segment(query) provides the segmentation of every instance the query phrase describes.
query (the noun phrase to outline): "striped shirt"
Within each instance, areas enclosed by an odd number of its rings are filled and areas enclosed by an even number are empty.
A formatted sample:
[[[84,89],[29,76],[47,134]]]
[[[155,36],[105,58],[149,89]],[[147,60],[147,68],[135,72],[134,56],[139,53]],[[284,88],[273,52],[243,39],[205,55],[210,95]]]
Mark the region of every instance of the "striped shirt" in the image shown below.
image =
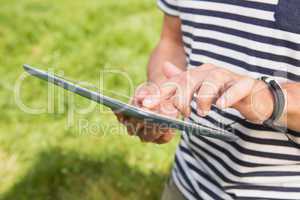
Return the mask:
[[[189,68],[197,67],[204,63],[211,63],[240,74],[244,74],[256,78],[265,74],[281,81],[300,82],[300,0],[158,0],[158,6],[167,14],[180,17],[182,23],[181,27],[186,55]],[[230,142],[184,133],[176,153],[172,176],[179,189],[187,199],[256,199],[300,199],[300,149],[287,138],[285,134],[260,125],[253,124],[244,119],[238,111],[233,109],[219,110],[215,106],[207,117],[201,118],[195,113],[196,103],[192,102],[192,114],[188,120],[213,127],[222,127],[236,121],[232,127],[235,133],[240,139],[235,142]],[[288,129],[289,134],[300,137],[300,133]]]

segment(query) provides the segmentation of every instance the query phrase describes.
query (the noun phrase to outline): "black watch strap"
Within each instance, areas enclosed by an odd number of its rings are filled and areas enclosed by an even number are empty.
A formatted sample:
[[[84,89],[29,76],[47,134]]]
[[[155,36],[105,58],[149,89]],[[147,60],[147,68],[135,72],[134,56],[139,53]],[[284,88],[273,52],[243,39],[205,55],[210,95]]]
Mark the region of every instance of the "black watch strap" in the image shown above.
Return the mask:
[[[284,93],[279,83],[275,80],[269,77],[264,76],[259,79],[263,81],[268,85],[268,86],[274,98],[274,107],[273,112],[269,119],[265,120],[263,123],[264,125],[269,127],[274,128],[278,127],[277,125],[276,127],[276,122],[279,120],[283,113],[285,108],[286,101]]]

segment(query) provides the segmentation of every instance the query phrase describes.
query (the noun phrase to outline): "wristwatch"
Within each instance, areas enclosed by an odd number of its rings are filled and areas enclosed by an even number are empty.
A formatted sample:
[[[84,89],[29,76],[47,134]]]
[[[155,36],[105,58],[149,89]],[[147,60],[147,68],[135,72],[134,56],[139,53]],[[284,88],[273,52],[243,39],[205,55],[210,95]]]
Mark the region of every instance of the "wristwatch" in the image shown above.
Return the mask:
[[[265,82],[270,90],[274,98],[274,107],[273,112],[269,119],[265,120],[263,123],[264,126],[268,127],[280,132],[284,133],[288,139],[295,147],[300,149],[300,145],[288,132],[288,128],[276,124],[281,117],[283,113],[286,106],[286,97],[279,83],[275,80],[269,77],[264,76],[258,79],[261,80]]]
[[[283,90],[278,82],[274,79],[270,77],[264,76],[263,76],[258,79],[266,83],[272,94],[274,99],[274,105],[272,114],[268,119],[263,122],[263,126],[264,125],[268,127],[273,128],[277,130],[280,128],[280,129],[284,128],[277,125],[275,124],[278,122],[282,115],[284,111],[286,103],[286,99]]]

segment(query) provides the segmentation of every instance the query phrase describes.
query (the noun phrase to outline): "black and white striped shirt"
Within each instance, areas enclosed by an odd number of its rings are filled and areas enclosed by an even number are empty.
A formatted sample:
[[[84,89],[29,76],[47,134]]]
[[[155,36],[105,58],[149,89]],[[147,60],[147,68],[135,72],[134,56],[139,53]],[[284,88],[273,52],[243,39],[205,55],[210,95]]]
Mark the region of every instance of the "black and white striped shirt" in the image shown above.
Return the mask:
[[[263,75],[271,76],[282,81],[300,81],[300,0],[158,0],[159,7],[168,14],[180,17],[182,24],[181,28],[189,68],[197,67],[204,63],[211,63],[238,73],[247,75],[256,78]],[[172,175],[177,186],[187,199],[296,199],[300,199],[300,149],[287,139],[285,134],[248,122],[235,109],[228,109],[221,111],[214,107],[212,112],[206,118],[199,118],[194,111],[189,120],[214,127],[218,127],[235,122],[233,126],[236,135],[241,139],[236,142],[229,142],[183,133],[181,142],[177,150]],[[289,134],[300,137],[300,133],[289,130]],[[195,110],[195,103],[193,102],[191,107]]]

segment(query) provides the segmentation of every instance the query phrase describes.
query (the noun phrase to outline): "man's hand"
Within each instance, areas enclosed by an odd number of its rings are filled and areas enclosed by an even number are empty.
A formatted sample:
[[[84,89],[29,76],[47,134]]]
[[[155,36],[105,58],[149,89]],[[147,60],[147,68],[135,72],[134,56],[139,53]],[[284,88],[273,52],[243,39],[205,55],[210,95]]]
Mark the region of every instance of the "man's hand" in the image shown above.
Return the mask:
[[[261,123],[265,120],[270,117],[273,111],[273,97],[267,86],[264,82],[254,79],[250,77],[234,73],[230,71],[211,64],[205,64],[197,68],[193,68],[186,71],[177,72],[179,69],[173,65],[166,65],[164,70],[168,79],[161,87],[160,100],[157,99],[157,96],[151,96],[143,100],[154,104],[146,106],[150,107],[154,107],[165,99],[172,99],[174,106],[186,117],[190,115],[191,109],[191,102],[194,97],[197,103],[197,111],[200,116],[206,116],[212,108],[210,107],[214,104],[221,109],[232,107],[236,109],[248,120],[257,123]],[[170,74],[176,74],[171,76]]]
[[[146,120],[141,120],[134,118],[125,116],[119,113],[115,112],[116,115],[119,121],[125,125],[129,134],[138,136],[142,141],[147,142],[151,142],[159,144],[167,143],[173,138],[174,134],[174,130],[165,127],[161,125],[154,124]],[[177,117],[179,112],[173,105],[172,100],[164,100],[158,103],[158,102],[152,107],[146,104],[153,104],[146,101],[144,99],[150,95],[155,96],[158,100],[159,96],[159,87],[154,84],[146,83],[141,85],[141,86],[137,88],[136,92],[131,101],[132,105],[164,115],[175,118]]]
[[[181,27],[181,21],[179,17],[165,15],[160,40],[156,47],[153,51],[150,57],[147,69],[148,73],[147,74],[148,80],[153,83],[157,84],[158,88],[153,84],[145,84],[138,88],[132,100],[132,104],[139,107],[153,111],[160,114],[166,115],[170,117],[177,117],[179,112],[175,108],[171,99],[166,99],[158,102],[152,107],[153,102],[149,102],[145,101],[145,98],[150,95],[154,95],[158,99],[160,99],[159,92],[160,83],[165,82],[166,78],[163,71],[165,61],[171,60],[183,69],[185,69],[186,63],[186,58],[183,46]],[[165,143],[171,140],[174,134],[173,130],[163,128],[162,126],[158,126],[145,121],[140,121],[133,118],[130,118],[117,114],[120,121],[126,125],[129,133],[137,135],[144,141],[159,143]],[[177,74],[173,73],[168,76],[174,76]]]

